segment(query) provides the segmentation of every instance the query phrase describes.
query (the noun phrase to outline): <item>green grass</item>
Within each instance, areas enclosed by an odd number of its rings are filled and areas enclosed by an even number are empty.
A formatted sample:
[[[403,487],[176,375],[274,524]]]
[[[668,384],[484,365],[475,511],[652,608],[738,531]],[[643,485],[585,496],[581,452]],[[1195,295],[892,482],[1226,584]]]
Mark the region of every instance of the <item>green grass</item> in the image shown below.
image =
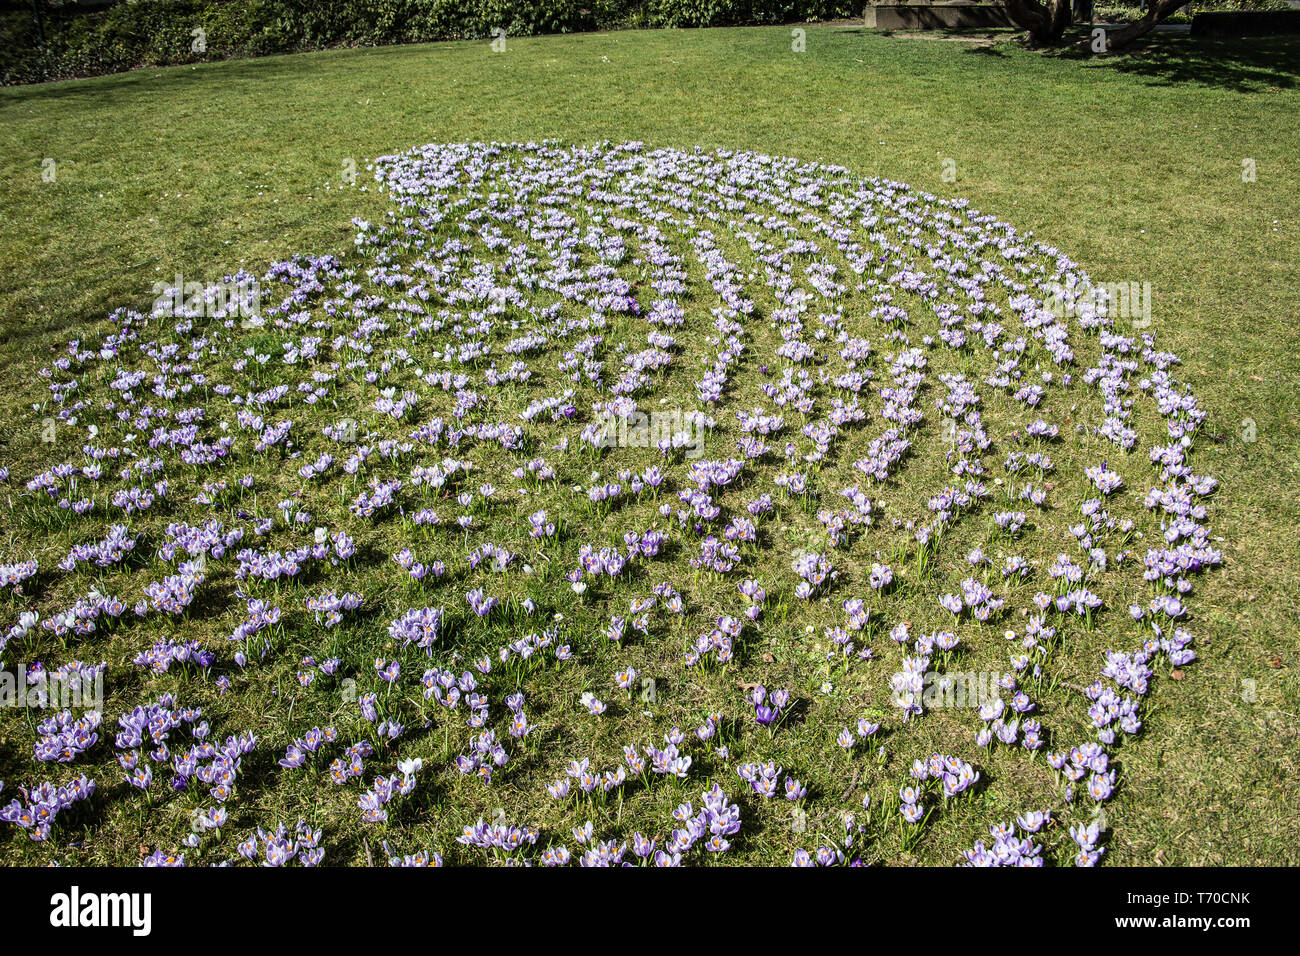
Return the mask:
[[[335,52],[159,70],[0,92],[0,158],[4,172],[0,249],[0,459],[24,477],[43,455],[34,403],[47,398],[34,374],[69,338],[105,328],[104,316],[119,305],[147,305],[155,281],[263,266],[292,253],[342,250],[351,244],[350,217],[379,218],[386,202],[371,191],[335,188],[343,165],[433,140],[643,140],[653,145],[739,148],[834,163],[971,202],[1056,246],[1101,280],[1152,282],[1156,328],[1209,413],[1195,467],[1222,480],[1210,521],[1224,548],[1225,566],[1199,579],[1193,601],[1199,660],[1178,683],[1161,680],[1145,711],[1145,735],[1124,747],[1123,789],[1107,810],[1116,835],[1106,862],[1131,864],[1300,863],[1300,823],[1288,804],[1297,764],[1300,560],[1295,533],[1300,508],[1296,258],[1300,45],[1285,40],[1210,46],[1168,39],[1142,58],[1041,57],[1004,42],[878,36],[851,29],[810,28],[806,54],[792,54],[787,28],[613,34],[512,40],[505,55],[471,43]],[[173,849],[183,810],[138,817],[119,801],[88,825],[98,838],[68,862],[127,862],[140,844]],[[0,719],[0,780],[26,779],[31,732]],[[444,853],[466,812],[486,812],[510,795],[471,796],[460,814],[433,807],[426,821]],[[42,848],[8,828],[0,832],[0,856],[39,863],[60,840]],[[263,797],[274,818],[290,821],[298,793],[287,785]],[[787,862],[789,848],[781,841],[745,847],[747,860]],[[584,690],[572,671],[553,689],[562,710]],[[16,526],[0,532],[0,556],[11,557],[27,535]],[[340,835],[342,862],[366,857],[356,837]],[[958,844],[924,847],[924,861],[948,862]],[[677,796],[657,792],[651,817],[663,820]],[[265,761],[283,742],[264,721]],[[42,182],[42,159],[56,163],[57,182]],[[941,179],[945,158],[956,162],[956,183]],[[1256,182],[1241,179],[1247,158],[1255,160]],[[893,845],[886,859],[906,862],[909,852]],[[271,687],[260,685],[249,698],[270,701]],[[544,804],[533,823],[555,824]],[[217,640],[226,623],[202,625]],[[1241,440],[1249,420],[1256,440]]]

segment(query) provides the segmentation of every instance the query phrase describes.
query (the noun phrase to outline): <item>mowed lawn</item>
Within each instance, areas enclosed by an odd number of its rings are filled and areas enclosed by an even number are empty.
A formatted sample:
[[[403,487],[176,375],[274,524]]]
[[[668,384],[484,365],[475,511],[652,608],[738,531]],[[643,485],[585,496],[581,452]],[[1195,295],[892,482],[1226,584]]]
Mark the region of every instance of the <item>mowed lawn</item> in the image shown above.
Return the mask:
[[[1300,41],[1259,41],[1237,47],[1168,39],[1149,57],[1088,59],[1032,55],[1011,42],[876,35],[845,27],[811,27],[805,53],[792,53],[790,28],[639,32],[510,40],[503,54],[480,42],[344,51],[148,71],[0,92],[0,461],[25,478],[40,455],[38,403],[49,397],[36,373],[70,339],[94,329],[117,306],[148,306],[154,283],[180,275],[202,281],[299,253],[339,252],[352,242],[352,216],[378,217],[385,203],[366,183],[365,159],[432,141],[637,140],[674,147],[740,148],[836,164],[949,196],[958,196],[1060,248],[1102,281],[1151,282],[1159,343],[1184,359],[1184,373],[1209,412],[1195,467],[1220,479],[1211,520],[1225,566],[1199,578],[1192,602],[1199,661],[1150,696],[1142,738],[1125,748],[1123,787],[1108,811],[1115,833],[1108,864],[1300,863],[1300,819],[1292,808],[1300,751],[1300,504],[1300,399],[1300,273]],[[2,528],[0,554],[12,552],[19,529]],[[358,187],[338,188],[348,162],[359,170]],[[53,159],[54,183],[41,178]]]

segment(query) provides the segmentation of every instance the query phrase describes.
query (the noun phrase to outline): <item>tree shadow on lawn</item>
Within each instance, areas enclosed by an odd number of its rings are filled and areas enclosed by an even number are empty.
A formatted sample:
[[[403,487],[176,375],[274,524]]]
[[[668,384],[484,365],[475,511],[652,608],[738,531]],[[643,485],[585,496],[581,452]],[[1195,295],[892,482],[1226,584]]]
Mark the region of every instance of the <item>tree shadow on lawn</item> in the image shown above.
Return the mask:
[[[95,76],[66,78],[37,83],[25,83],[0,88],[0,105],[27,100],[36,95],[45,100],[84,99],[90,101],[102,101],[120,93],[134,95],[146,87],[150,93],[181,94],[193,89],[195,67],[222,68],[222,96],[226,95],[231,84],[243,86],[254,92],[274,90],[277,84],[301,78],[313,64],[300,62],[293,53],[257,57],[204,60],[200,63],[146,66]],[[304,49],[303,53],[321,52]]]
[[[1256,93],[1295,89],[1300,79],[1300,37],[1248,38],[1224,40],[1152,35],[1122,53],[1106,55],[1093,54],[1085,41],[1046,55],[1064,60],[1087,61],[1088,67],[1109,70],[1142,78],[1151,86],[1193,85],[1220,88],[1241,93]]]
[[[15,370],[32,372],[38,365],[45,352],[54,353],[58,351],[59,345],[79,335],[84,339],[116,331],[116,327],[110,325],[106,314],[114,308],[110,304],[107,310],[95,307],[82,310],[71,308],[59,315],[30,315],[25,319],[16,320],[4,319],[0,329],[0,363]],[[9,290],[0,289],[1,296]],[[24,302],[21,308],[29,308]]]

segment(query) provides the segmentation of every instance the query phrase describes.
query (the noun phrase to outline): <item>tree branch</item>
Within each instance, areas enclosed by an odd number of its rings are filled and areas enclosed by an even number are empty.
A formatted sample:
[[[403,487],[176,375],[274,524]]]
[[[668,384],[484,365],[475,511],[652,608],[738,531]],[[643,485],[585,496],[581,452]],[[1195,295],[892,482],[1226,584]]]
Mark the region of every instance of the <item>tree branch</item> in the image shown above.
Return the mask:
[[[1136,40],[1150,33],[1156,25],[1181,8],[1187,5],[1190,0],[1152,0],[1144,16],[1127,24],[1118,30],[1107,32],[1107,51],[1119,50],[1128,46]]]

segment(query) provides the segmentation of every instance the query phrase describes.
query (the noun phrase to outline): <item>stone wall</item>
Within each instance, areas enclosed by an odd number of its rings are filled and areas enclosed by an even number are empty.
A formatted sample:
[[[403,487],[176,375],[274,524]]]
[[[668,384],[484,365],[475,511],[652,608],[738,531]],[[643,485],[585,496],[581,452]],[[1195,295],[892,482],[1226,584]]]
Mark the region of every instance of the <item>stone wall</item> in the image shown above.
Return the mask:
[[[907,30],[1006,27],[1011,24],[1002,5],[976,0],[918,0],[911,2],[869,3],[864,10],[865,27],[883,30]]]

